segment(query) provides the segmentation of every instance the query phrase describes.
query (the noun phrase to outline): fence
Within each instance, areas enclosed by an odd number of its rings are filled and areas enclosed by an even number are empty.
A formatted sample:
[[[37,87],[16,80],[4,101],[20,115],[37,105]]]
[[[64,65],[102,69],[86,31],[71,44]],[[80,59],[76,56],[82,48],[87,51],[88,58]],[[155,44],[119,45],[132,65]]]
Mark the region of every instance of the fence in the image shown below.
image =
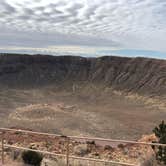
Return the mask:
[[[157,146],[161,146],[166,147],[166,144],[152,143],[142,142],[130,141],[122,140],[108,139],[91,137],[87,137],[69,136],[62,136],[62,135],[46,133],[29,131],[27,130],[21,130],[4,128],[0,128],[1,133],[1,161],[3,166],[5,162],[4,157],[4,153],[5,147],[13,149],[26,150],[37,152],[47,155],[58,156],[56,157],[61,157],[65,158],[66,162],[66,166],[69,166],[69,163],[70,159],[74,159],[81,160],[91,161],[95,163],[101,163],[105,164],[108,163],[116,165],[127,166],[139,166],[134,164],[129,163],[112,161],[110,160],[103,160],[91,158],[79,157],[70,155],[69,146],[70,140],[72,139],[87,140],[110,142],[126,143],[144,145]],[[9,131],[19,132],[23,133],[41,135],[50,136],[61,137],[65,138],[67,144],[66,149],[66,154],[58,154],[46,151],[36,150],[24,147],[15,146],[13,145],[5,144],[4,139],[4,132],[11,132]]]

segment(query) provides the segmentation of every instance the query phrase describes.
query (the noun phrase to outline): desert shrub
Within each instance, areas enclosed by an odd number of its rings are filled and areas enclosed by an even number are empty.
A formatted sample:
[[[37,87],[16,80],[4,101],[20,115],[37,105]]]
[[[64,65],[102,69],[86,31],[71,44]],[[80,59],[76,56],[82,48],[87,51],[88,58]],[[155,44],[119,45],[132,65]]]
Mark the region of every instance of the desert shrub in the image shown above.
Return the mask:
[[[156,136],[159,140],[158,142],[162,144],[166,144],[166,125],[163,120],[160,125],[154,128],[153,132],[154,132]],[[160,146],[159,146],[156,153],[156,159],[160,162],[166,164],[166,147]]]
[[[118,144],[118,148],[123,149],[124,149],[124,145],[122,144]]]
[[[32,151],[24,151],[22,154],[22,158],[25,164],[29,164],[33,166],[40,166],[41,162],[43,158],[43,156],[39,153]]]
[[[97,145],[96,144],[94,140],[92,141],[86,141],[87,144]]]

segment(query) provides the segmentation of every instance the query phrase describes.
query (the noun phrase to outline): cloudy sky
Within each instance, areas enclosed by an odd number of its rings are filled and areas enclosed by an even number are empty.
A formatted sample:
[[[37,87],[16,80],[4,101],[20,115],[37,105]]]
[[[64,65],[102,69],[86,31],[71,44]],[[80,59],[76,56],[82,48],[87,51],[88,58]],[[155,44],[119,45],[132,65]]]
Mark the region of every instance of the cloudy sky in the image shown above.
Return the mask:
[[[157,58],[166,58],[166,0],[0,0],[0,52],[36,53],[51,54],[57,55],[62,54],[70,54],[86,56],[115,55],[156,57]]]

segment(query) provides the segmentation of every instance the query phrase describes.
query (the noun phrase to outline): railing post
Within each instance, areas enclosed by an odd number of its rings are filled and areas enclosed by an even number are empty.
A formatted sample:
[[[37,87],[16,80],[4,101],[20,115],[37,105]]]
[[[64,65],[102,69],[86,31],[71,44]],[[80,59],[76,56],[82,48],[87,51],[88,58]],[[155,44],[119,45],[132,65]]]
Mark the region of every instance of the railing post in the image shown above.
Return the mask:
[[[4,133],[2,132],[0,133],[1,135],[1,160],[3,166],[4,164]]]
[[[70,142],[70,138],[66,137],[67,141],[66,152],[66,166],[69,166],[69,157],[70,151],[69,146]]]

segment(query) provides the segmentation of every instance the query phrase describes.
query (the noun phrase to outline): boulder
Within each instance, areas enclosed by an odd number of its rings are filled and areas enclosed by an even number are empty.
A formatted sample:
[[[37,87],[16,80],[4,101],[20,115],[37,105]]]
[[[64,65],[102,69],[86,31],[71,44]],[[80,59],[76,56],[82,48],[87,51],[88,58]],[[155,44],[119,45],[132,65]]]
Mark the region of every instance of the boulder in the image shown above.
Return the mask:
[[[154,155],[151,156],[146,158],[141,158],[139,164],[139,166],[157,166],[158,165]]]
[[[74,147],[74,154],[76,155],[83,156],[87,154],[88,152],[88,148],[87,144],[81,144]]]

